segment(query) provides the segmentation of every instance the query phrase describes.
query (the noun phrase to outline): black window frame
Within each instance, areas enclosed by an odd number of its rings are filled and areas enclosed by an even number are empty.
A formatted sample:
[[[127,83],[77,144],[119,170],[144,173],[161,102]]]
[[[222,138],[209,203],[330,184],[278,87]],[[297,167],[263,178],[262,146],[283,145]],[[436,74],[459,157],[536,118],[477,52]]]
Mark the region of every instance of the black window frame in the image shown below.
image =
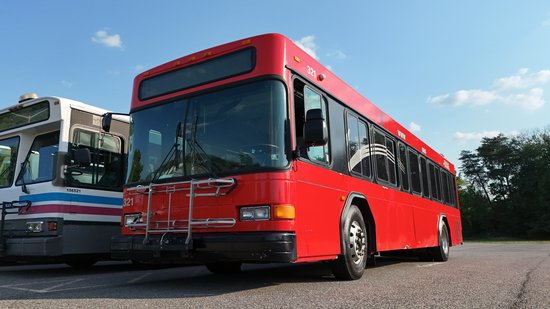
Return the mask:
[[[377,127],[372,129],[371,136],[371,146],[372,144],[375,150],[371,153],[375,156],[374,161],[373,159],[375,168],[373,170],[373,175],[375,175],[377,182],[381,182],[388,185],[396,187],[398,186],[398,179],[396,167],[396,159],[397,159],[395,143],[396,143],[392,136]],[[391,180],[390,173],[390,167],[388,163],[388,152],[390,151],[388,148],[388,141],[390,141],[393,145],[392,153],[394,158],[393,167],[393,176],[394,182],[390,181]],[[385,163],[384,164],[385,172],[387,176],[387,180],[379,177],[379,155],[382,155]],[[378,154],[380,149],[377,149],[377,141],[376,143],[377,134],[382,136],[384,139],[384,143],[382,144],[385,150],[383,154]]]
[[[25,106],[18,105],[10,109],[8,112],[0,114],[0,123],[4,123],[7,122],[3,118],[8,116],[18,111],[22,111],[31,109],[35,108],[40,105],[46,105],[47,107],[46,112],[47,110],[47,115],[45,118],[41,118],[37,120],[24,123],[17,124],[17,125],[4,128],[0,128],[0,132],[3,132],[30,125],[30,124],[34,124],[46,121],[50,119],[51,113],[51,108],[49,100],[45,100]]]
[[[409,171],[410,178],[410,182],[411,192],[416,195],[421,196],[422,196],[422,172],[420,166],[420,155],[415,151],[411,148],[408,148],[407,153],[408,151],[408,157],[410,172]],[[416,170],[418,177],[417,176],[418,186],[419,191],[415,191],[415,189],[413,185],[413,183],[415,183],[413,179],[413,166],[416,166]],[[411,155],[415,157],[416,164],[411,163]]]
[[[91,161],[92,182],[81,182],[74,179],[70,174],[73,169],[77,173],[79,169],[85,167],[71,166],[73,162],[67,162],[68,168],[65,177],[65,185],[69,187],[85,188],[90,189],[114,191],[121,191],[125,181],[126,165],[126,156],[125,152],[126,142],[125,138],[121,135],[102,132],[90,128],[79,126],[72,127],[70,141],[68,147],[69,154],[66,160],[71,160],[71,153],[75,150],[85,148],[90,149]],[[96,147],[96,142],[99,143],[103,135],[118,139],[120,148],[117,153],[104,149]],[[75,138],[82,133],[90,134],[90,139],[91,145],[77,144]],[[102,159],[109,155],[111,165],[103,167],[103,173],[99,173],[98,167],[100,163],[104,163],[108,160]],[[103,179],[110,176],[116,176],[116,181],[113,186],[110,182],[104,183]],[[113,168],[114,161],[118,161],[116,172]]]
[[[61,130],[56,130],[37,135],[33,139],[33,141],[25,157],[25,162],[24,160],[25,168],[20,170],[15,182],[16,186],[20,186],[41,183],[50,182],[54,180],[57,176],[58,169],[57,168],[57,156],[59,152],[59,149],[61,137],[60,138]],[[32,167],[28,167],[30,163],[29,158],[36,143],[39,138],[48,136],[47,138],[51,138],[48,135],[51,135],[55,140],[55,137],[58,141],[54,144],[47,145],[50,146],[57,147],[57,152],[53,153],[53,157],[51,161],[51,177],[41,179],[39,177],[35,178],[41,180],[28,181],[24,179],[28,169]]]
[[[401,187],[401,189],[406,192],[410,192],[411,190],[410,172],[408,156],[408,148],[405,144],[398,140],[397,149],[398,160],[399,164],[397,169],[398,171],[399,180]],[[401,165],[403,165],[403,169],[401,169]],[[406,183],[406,188],[404,187]]]
[[[431,195],[430,194],[430,186],[428,168],[428,162],[426,158],[420,154],[419,158],[421,174],[422,186],[422,196],[429,199]]]
[[[292,81],[293,112],[296,146],[298,152],[298,156],[300,160],[306,161],[315,165],[322,166],[330,169],[332,165],[333,159],[331,147],[331,134],[329,108],[329,101],[325,93],[313,85],[307,82],[303,79],[295,76]],[[303,125],[305,121],[306,112],[305,91],[306,88],[320,96],[321,101],[321,105],[324,105],[323,111],[328,133],[328,139],[326,144],[322,146],[314,146],[316,147],[324,147],[324,155],[328,156],[328,160],[318,160],[309,157],[308,150],[309,147],[304,147],[304,145],[300,143],[299,139],[303,138]],[[298,108],[297,99],[297,94],[300,93],[302,97],[302,102],[300,103],[303,111],[303,115],[301,114],[297,115],[296,110]],[[301,91],[296,91],[297,82],[302,85]]]
[[[351,175],[366,179],[372,179],[373,173],[371,154],[370,123],[361,118],[359,115],[350,111],[345,112],[346,134],[346,146],[347,160],[348,170]],[[369,155],[366,157],[361,159],[361,161],[355,166],[359,166],[361,168],[361,172],[358,172],[353,169],[350,163],[352,157],[350,149],[350,138],[351,126],[349,122],[350,118],[354,118],[356,122],[356,131],[358,139],[358,152],[361,148],[361,133],[360,126],[363,125],[365,129],[365,137],[362,141],[367,141],[368,145],[367,144]],[[365,173],[365,167],[368,167],[367,170],[368,173]]]

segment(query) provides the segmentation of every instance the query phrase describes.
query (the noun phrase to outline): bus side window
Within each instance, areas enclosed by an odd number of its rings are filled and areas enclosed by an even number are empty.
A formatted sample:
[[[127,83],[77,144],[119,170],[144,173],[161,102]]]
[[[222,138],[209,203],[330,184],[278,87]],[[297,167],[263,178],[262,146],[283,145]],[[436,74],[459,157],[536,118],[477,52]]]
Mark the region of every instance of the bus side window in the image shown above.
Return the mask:
[[[326,164],[330,163],[329,146],[330,141],[326,144],[322,146],[304,147],[303,144],[303,128],[307,111],[311,109],[321,109],[324,117],[328,125],[327,110],[327,103],[321,95],[313,90],[297,79],[294,82],[294,94],[295,116],[295,121],[296,139],[297,145],[300,149],[300,156],[301,156],[315,162]]]
[[[409,170],[407,162],[407,154],[405,145],[401,143],[399,143],[399,166],[398,170],[400,171],[400,177],[401,181],[402,189],[406,191],[409,191]]]
[[[374,152],[376,164],[377,178],[383,181],[391,183],[389,184],[397,185],[396,164],[396,155],[395,142],[383,133],[375,129],[374,134]]]
[[[430,162],[428,163],[431,189],[431,197],[434,199],[439,200],[439,183],[438,174],[436,168],[433,163]]]
[[[443,195],[442,199],[444,203],[451,204],[451,198],[449,192],[449,174],[443,170],[441,170],[441,192]]]
[[[69,186],[109,188],[114,190],[118,190],[122,184],[123,170],[123,156],[122,151],[123,147],[121,138],[117,136],[84,130],[77,127],[74,131],[72,143],[69,144],[69,158],[74,150],[79,149],[86,148],[90,150],[91,158],[91,163],[87,166],[76,166],[69,161],[66,177]]]
[[[420,195],[422,193],[421,174],[419,163],[419,161],[418,154],[409,149],[408,151],[408,155],[410,171],[411,181],[412,192]]]
[[[352,114],[348,114],[347,118],[348,134],[347,132],[348,140],[348,157],[349,155],[348,163],[351,172],[362,176],[371,177],[370,164],[370,152],[368,132],[366,123],[360,120]]]
[[[430,193],[428,176],[427,163],[425,158],[424,157],[420,157],[420,168],[422,176],[422,195],[425,197],[430,197]]]

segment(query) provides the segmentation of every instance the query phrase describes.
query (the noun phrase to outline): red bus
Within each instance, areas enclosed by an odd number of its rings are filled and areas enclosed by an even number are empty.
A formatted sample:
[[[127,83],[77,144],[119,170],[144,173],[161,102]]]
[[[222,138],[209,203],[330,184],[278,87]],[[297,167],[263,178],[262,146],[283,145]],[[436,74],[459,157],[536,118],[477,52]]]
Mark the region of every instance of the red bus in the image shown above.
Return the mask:
[[[330,261],[335,277],[343,279],[359,279],[368,263],[378,254],[388,254],[405,251],[440,261],[448,260],[449,247],[462,243],[461,219],[458,205],[454,166],[443,157],[345,83],[287,38],[278,34],[266,34],[229,43],[192,54],[161,65],[135,77],[131,108],[131,133],[127,175],[123,203],[122,236],[113,238],[111,246],[112,258],[151,263],[201,263],[214,273],[239,271],[242,263]],[[104,118],[104,129],[108,130],[109,115]]]

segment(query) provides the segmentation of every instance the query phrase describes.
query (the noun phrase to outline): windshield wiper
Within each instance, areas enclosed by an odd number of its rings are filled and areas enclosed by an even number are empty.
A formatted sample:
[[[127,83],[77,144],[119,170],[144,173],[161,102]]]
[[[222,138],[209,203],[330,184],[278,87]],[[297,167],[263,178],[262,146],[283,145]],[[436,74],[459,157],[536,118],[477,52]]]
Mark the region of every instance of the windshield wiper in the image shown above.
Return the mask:
[[[25,177],[27,166],[29,162],[29,160],[28,160],[30,156],[26,158],[24,162],[21,163],[21,165],[20,178],[22,186],[21,187],[22,192],[28,194],[30,193],[26,185],[25,181]]]
[[[180,145],[182,123],[180,121],[177,126],[176,133],[175,141],[170,149],[157,169],[150,173],[152,176],[151,182],[158,180],[164,171],[170,168],[174,167],[177,169],[179,165],[178,149]],[[174,160],[171,162],[167,161],[174,155]]]
[[[213,168],[219,169],[213,162],[197,140],[196,135],[197,131],[197,127],[198,117],[196,110],[195,112],[190,134],[191,135],[189,145],[190,145],[191,165],[191,175],[194,175],[195,163],[199,163],[201,167],[205,169],[208,175],[213,178],[218,178],[217,174],[215,173]],[[199,161],[194,157],[199,156]]]

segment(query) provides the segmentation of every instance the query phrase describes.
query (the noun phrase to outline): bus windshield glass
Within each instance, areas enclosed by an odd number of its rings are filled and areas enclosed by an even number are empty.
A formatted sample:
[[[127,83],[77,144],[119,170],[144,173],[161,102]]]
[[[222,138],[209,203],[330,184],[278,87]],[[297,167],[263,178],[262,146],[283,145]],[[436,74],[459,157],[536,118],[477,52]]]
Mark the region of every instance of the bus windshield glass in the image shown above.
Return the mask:
[[[19,105],[13,108],[10,108],[10,111],[6,113],[0,115],[0,132],[9,130],[15,128],[30,124],[35,123],[49,119],[49,101],[43,101],[36,104],[20,108]]]
[[[244,173],[264,169],[285,168],[289,163],[286,148],[288,135],[288,126],[286,104],[286,91],[282,82],[271,80],[250,83],[209,93],[180,99],[139,111],[132,114],[129,160],[128,183],[157,181],[179,177],[188,178],[199,176],[211,177],[222,174]]]
[[[17,157],[19,144],[19,137],[12,137],[5,139],[0,139],[0,188],[8,187],[12,185],[13,180]]]

